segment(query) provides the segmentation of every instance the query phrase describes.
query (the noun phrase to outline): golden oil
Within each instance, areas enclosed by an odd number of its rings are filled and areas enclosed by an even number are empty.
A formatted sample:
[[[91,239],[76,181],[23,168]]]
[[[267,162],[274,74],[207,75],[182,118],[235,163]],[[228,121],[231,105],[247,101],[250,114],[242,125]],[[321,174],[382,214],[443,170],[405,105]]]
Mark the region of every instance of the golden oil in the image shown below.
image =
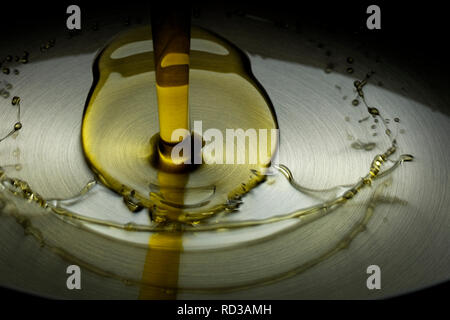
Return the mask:
[[[268,158],[259,158],[257,163],[232,164],[204,163],[192,170],[167,170],[168,154],[163,150],[184,138],[172,139],[171,135],[174,129],[190,129],[192,122],[200,120],[204,130],[215,128],[224,133],[229,128],[273,130],[279,128],[271,101],[263,88],[252,74],[248,58],[241,50],[221,37],[198,27],[191,27],[191,46],[188,53],[170,51],[165,55],[154,54],[152,36],[148,26],[129,30],[115,38],[97,57],[93,67],[94,82],[87,100],[82,123],[82,142],[85,155],[89,165],[103,184],[126,198],[127,206],[133,208],[142,207],[151,209],[152,217],[164,221],[173,217],[182,222],[190,222],[207,218],[226,209],[229,202],[247,193],[265,179],[253,172],[262,172],[269,165],[277,147],[276,143],[269,142]],[[168,193],[183,193],[176,202],[166,199]],[[155,72],[155,66],[168,69],[161,73]],[[181,179],[186,181],[182,188],[174,182]],[[173,72],[174,77],[167,77],[167,72]],[[162,170],[165,174],[165,179],[160,178]]]

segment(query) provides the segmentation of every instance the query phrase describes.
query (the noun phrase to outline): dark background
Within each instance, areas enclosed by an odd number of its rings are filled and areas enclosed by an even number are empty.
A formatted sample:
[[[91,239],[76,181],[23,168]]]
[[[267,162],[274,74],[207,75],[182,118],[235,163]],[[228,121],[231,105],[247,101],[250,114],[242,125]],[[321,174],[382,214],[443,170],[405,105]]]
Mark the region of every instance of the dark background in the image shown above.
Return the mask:
[[[216,7],[236,13],[242,12],[270,17],[281,22],[284,20],[295,21],[296,27],[300,30],[307,27],[316,27],[332,33],[342,33],[387,48],[417,62],[421,66],[430,70],[434,67],[449,70],[448,46],[449,30],[448,23],[449,13],[444,2],[430,1],[423,2],[407,1],[296,1],[276,0],[278,1],[188,1],[192,6],[195,12],[200,12]],[[66,1],[27,1],[2,1],[0,8],[1,12],[0,21],[0,36],[12,33],[18,37],[27,31],[45,26],[53,26],[59,24],[65,25],[67,5],[78,4],[82,9],[82,18],[95,18],[113,12],[145,12],[152,5],[152,1],[138,1],[134,0],[122,1]],[[373,3],[381,7],[381,30],[367,30],[366,25],[366,8]]]
[[[450,72],[450,66],[448,44],[449,33],[448,18],[449,14],[444,1],[428,1],[424,2],[408,1],[332,1],[328,0],[312,1],[299,0],[293,1],[282,0],[272,1],[188,1],[182,3],[192,5],[193,16],[217,9],[232,15],[248,14],[267,18],[283,27],[287,20],[290,24],[289,28],[302,32],[313,29],[350,38],[355,43],[364,43],[378,51],[387,52],[407,68],[412,69],[435,89],[438,94],[450,96],[447,77]],[[24,1],[2,1],[0,8],[0,47],[7,46],[10,36],[14,37],[15,41],[30,32],[44,28],[56,28],[65,27],[67,17],[66,8],[71,4],[77,4],[81,7],[82,21],[100,20],[102,16],[137,14],[143,15],[158,2],[130,0],[124,1],[88,0],[34,1],[26,0]],[[366,26],[367,6],[375,4],[381,8],[381,30],[368,30]],[[165,0],[159,3],[169,3],[175,5],[182,2]]]

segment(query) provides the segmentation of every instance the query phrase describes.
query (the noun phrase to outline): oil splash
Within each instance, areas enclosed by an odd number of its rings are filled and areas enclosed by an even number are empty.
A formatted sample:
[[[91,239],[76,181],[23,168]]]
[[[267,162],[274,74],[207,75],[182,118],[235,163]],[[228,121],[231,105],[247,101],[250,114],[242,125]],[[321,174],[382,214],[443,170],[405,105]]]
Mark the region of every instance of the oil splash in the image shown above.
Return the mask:
[[[10,214],[24,229],[25,234],[34,237],[41,247],[46,247],[65,260],[77,264],[90,271],[100,276],[119,280],[127,285],[135,285],[141,287],[141,297],[175,298],[176,292],[210,293],[219,292],[229,292],[252,288],[269,284],[292,277],[303,272],[328,259],[342,250],[346,249],[359,234],[364,231],[369,221],[372,217],[377,203],[390,202],[404,203],[398,199],[387,199],[383,194],[384,189],[389,185],[389,180],[377,187],[371,199],[361,220],[352,227],[349,232],[330,249],[317,257],[286,272],[246,284],[226,287],[204,288],[198,288],[178,287],[174,282],[175,271],[163,271],[170,273],[170,277],[155,278],[154,275],[148,277],[144,276],[142,280],[127,278],[84,261],[60,247],[50,244],[46,241],[42,232],[32,224],[30,218],[25,214],[10,210]],[[391,147],[384,153],[375,157],[366,176],[345,191],[341,197],[324,202],[319,206],[300,210],[270,219],[258,221],[244,221],[232,224],[218,224],[213,226],[195,227],[185,227],[182,232],[190,232],[207,231],[249,227],[303,217],[309,215],[320,218],[330,213],[351,199],[364,188],[371,185],[374,179],[383,177],[389,174],[405,161],[410,161],[414,158],[409,155],[402,155],[391,167],[384,171],[380,170],[385,161],[395,152],[395,148]],[[171,249],[180,244],[173,236],[180,231],[169,230],[165,227],[161,229],[117,224],[83,217],[57,207],[55,201],[47,201],[38,194],[32,191],[26,182],[6,177],[3,170],[0,170],[0,180],[3,187],[15,196],[26,199],[37,204],[41,208],[50,209],[46,211],[68,219],[73,222],[79,220],[85,222],[96,223],[130,231],[149,231],[164,232],[154,240],[163,247],[172,242]],[[169,262],[175,267],[179,257],[179,252],[163,250],[161,251],[149,251],[148,258]],[[325,190],[315,190],[302,187],[296,182],[288,168],[280,165],[279,170],[288,180],[294,188],[302,192],[319,193],[335,189],[339,186]],[[2,205],[9,200],[2,195]],[[83,229],[83,225],[75,224],[74,225]],[[89,190],[92,190],[93,182],[91,182]],[[296,229],[303,224],[296,224]],[[150,268],[152,264],[147,260]]]
[[[341,185],[326,189],[315,190],[303,187],[295,181],[289,168],[282,164],[276,167],[279,171],[289,182],[298,191],[311,194],[328,192],[342,188],[348,189],[342,195],[326,201],[320,204],[304,209],[297,210],[281,215],[265,219],[240,221],[238,222],[209,223],[205,220],[192,221],[184,223],[175,222],[149,225],[144,225],[132,223],[123,224],[94,218],[73,213],[67,210],[64,206],[64,201],[56,200],[50,200],[46,203],[52,210],[56,214],[81,221],[123,230],[141,232],[177,232],[181,231],[186,232],[195,232],[210,231],[234,229],[252,227],[266,224],[275,223],[286,220],[299,218],[320,212],[324,213],[328,213],[341,206],[353,197],[364,188],[369,187],[375,179],[383,177],[389,174],[404,162],[412,161],[414,157],[405,153],[396,160],[392,160],[391,157],[396,151],[396,146],[392,145],[386,152],[378,155],[373,159],[368,173],[356,183],[351,185]],[[223,205],[225,210],[236,210],[236,204],[232,203]],[[393,165],[383,171],[382,167],[388,159],[393,161]]]
[[[351,200],[363,189],[370,186],[374,180],[388,175],[405,161],[410,161],[414,158],[409,155],[401,155],[395,162],[391,159],[396,150],[396,142],[390,135],[387,127],[385,133],[391,138],[392,146],[383,153],[376,156],[371,163],[368,174],[354,185],[339,186],[325,190],[315,190],[306,188],[297,183],[289,169],[281,164],[278,169],[294,188],[304,193],[318,194],[343,187],[347,188],[342,196],[327,200],[312,208],[302,209],[275,217],[271,219],[209,224],[205,219],[195,220],[184,223],[156,223],[152,226],[132,224],[122,224],[83,216],[66,209],[67,203],[80,201],[94,189],[99,186],[99,181],[94,180],[90,182],[83,188],[78,196],[72,199],[45,199],[31,189],[25,181],[7,177],[4,170],[0,168],[0,181],[6,192],[16,197],[28,200],[40,207],[46,209],[45,213],[55,217],[59,217],[79,228],[83,228],[83,225],[76,222],[85,222],[102,225],[129,231],[146,232],[159,232],[166,235],[175,235],[181,232],[190,232],[228,230],[239,228],[246,228],[291,219],[296,219],[308,216],[322,217]],[[47,248],[65,260],[75,263],[100,276],[119,280],[128,285],[133,285],[162,292],[172,298],[175,297],[177,291],[196,292],[222,292],[238,290],[268,284],[291,277],[307,270],[344,249],[362,232],[373,215],[377,203],[386,200],[382,195],[382,190],[389,185],[384,184],[376,189],[371,201],[368,205],[364,216],[332,249],[309,261],[285,273],[270,278],[260,279],[256,282],[238,286],[214,288],[179,288],[176,283],[155,283],[151,278],[135,279],[127,278],[89,263],[81,259],[60,247],[49,243],[45,238],[45,233],[33,225],[30,217],[25,214],[12,210],[11,215],[24,230],[25,234],[33,237],[43,247]],[[241,200],[238,191],[238,196],[224,205],[223,209],[232,211],[237,210]],[[360,88],[361,96],[370,114],[375,117],[381,117],[380,111],[368,108],[362,89],[366,82]],[[250,174],[256,176],[258,181],[263,182],[266,177],[262,172],[251,170]],[[10,200],[2,195],[0,203],[1,208]],[[382,171],[388,160],[393,162],[392,166]],[[386,120],[382,118],[384,124],[388,125]]]

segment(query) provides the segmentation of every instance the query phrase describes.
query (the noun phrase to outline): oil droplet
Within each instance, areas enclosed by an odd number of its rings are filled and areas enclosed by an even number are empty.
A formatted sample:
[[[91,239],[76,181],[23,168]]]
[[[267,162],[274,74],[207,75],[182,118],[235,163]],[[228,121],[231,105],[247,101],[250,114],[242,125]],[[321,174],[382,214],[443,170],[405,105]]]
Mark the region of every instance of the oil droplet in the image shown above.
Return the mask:
[[[352,64],[354,61],[355,60],[351,57],[347,57],[347,63]]]
[[[9,74],[10,73],[10,69],[5,67],[2,69],[2,72],[5,74]]]
[[[401,160],[404,161],[413,161],[414,157],[413,155],[408,154],[404,154],[401,156]]]
[[[28,63],[29,59],[28,60],[29,56],[29,53],[26,51],[25,50],[20,60],[21,63],[24,64]]]
[[[346,73],[352,74],[354,71],[354,69],[350,67],[349,68],[348,67],[346,71],[348,72]]]
[[[23,127],[22,126],[21,122],[17,122],[16,124],[15,122],[14,129],[14,130],[18,131],[19,130]]]
[[[365,149],[363,150],[369,151],[373,150],[376,146],[376,143],[372,142],[364,143],[360,141],[357,141],[353,143],[352,142],[351,146],[353,149],[360,150]]]
[[[368,107],[368,112],[373,115],[375,116],[376,115],[380,115],[379,110],[376,108],[372,107]]]
[[[22,169],[22,165],[20,164],[16,164],[15,166],[15,170],[18,171],[20,171]]]
[[[16,96],[13,97],[11,102],[13,106],[14,106],[20,103],[20,97]]]
[[[40,50],[41,52],[45,52],[46,51],[54,46],[56,40],[53,39],[46,42],[46,43],[40,46]]]
[[[13,73],[16,75],[20,75],[18,74],[20,73],[18,69],[14,69]]]
[[[354,106],[358,106],[359,104],[359,100],[358,99],[354,99],[353,101],[352,99],[352,105]]]
[[[398,118],[394,118],[395,123],[396,122],[399,122],[401,120]]]
[[[367,151],[370,151],[374,149],[376,145],[375,143],[366,143],[368,144],[364,145],[364,149]]]
[[[139,205],[139,204],[136,200],[131,197],[127,197],[125,196],[124,195],[123,200],[128,209],[129,210],[134,213],[136,213],[142,210],[143,208],[143,207]]]
[[[6,57],[6,61],[8,62],[12,61],[12,57],[13,56],[9,55]]]

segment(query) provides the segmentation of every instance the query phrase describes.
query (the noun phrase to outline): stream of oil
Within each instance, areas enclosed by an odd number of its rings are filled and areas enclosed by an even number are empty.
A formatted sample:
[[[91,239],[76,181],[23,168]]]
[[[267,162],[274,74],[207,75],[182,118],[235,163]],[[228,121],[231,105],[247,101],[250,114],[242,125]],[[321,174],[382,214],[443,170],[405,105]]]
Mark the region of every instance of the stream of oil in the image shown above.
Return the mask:
[[[189,219],[168,222],[164,219],[151,225],[123,224],[84,216],[70,211],[63,205],[64,201],[43,199],[40,195],[33,191],[25,181],[8,177],[4,169],[0,168],[0,179],[3,187],[14,195],[36,203],[59,217],[66,219],[81,227],[76,221],[91,223],[136,232],[153,232],[149,245],[142,279],[129,279],[86,262],[61,248],[48,242],[39,229],[35,228],[26,213],[11,210],[11,214],[24,229],[26,233],[34,237],[41,245],[48,248],[62,258],[68,261],[77,263],[96,274],[120,280],[127,284],[137,285],[141,288],[140,298],[175,299],[177,291],[210,292],[220,292],[237,290],[267,284],[284,279],[305,271],[346,248],[355,237],[364,230],[374,211],[376,204],[383,198],[382,193],[387,184],[382,184],[377,187],[362,219],[332,248],[316,258],[283,274],[238,286],[202,289],[203,288],[180,288],[177,283],[178,276],[179,256],[182,250],[181,232],[197,232],[245,228],[308,216],[322,217],[330,213],[350,200],[364,188],[371,185],[374,180],[387,175],[405,161],[410,161],[414,158],[410,155],[402,155],[396,160],[391,160],[397,149],[397,142],[393,138],[385,120],[377,109],[369,106],[362,90],[372,74],[368,74],[365,79],[354,83],[358,95],[364,103],[370,115],[381,119],[386,128],[385,132],[391,142],[391,146],[383,153],[376,156],[373,160],[366,176],[351,186],[345,186],[346,190],[341,196],[335,197],[309,208],[303,208],[281,215],[262,220],[210,223],[205,218],[222,211],[232,211],[237,209],[243,195],[266,179],[265,173],[257,168],[242,168],[246,173],[246,177],[251,176],[250,183],[232,188],[227,194],[226,201],[210,210],[203,212],[199,210]],[[328,190],[313,190],[302,187],[295,180],[288,167],[281,164],[277,169],[285,176],[293,187],[301,192],[319,194]],[[130,188],[123,192],[123,183],[120,188],[112,187],[129,201],[128,206],[148,206],[144,202],[147,197],[135,197],[134,189]],[[91,191],[100,182],[111,188],[113,179],[108,180],[94,166],[98,179],[91,182],[80,192],[80,198]],[[164,188],[160,188],[159,193],[153,195],[152,201],[171,198],[171,203],[184,203],[184,193],[164,193]],[[156,170],[156,184],[164,187],[163,181],[172,181],[171,185],[182,189],[187,183],[178,177],[175,181],[172,176],[164,176]],[[265,109],[269,106],[269,127],[276,125],[274,114],[263,91],[255,87]],[[237,70],[249,83],[256,83],[251,74],[242,73],[242,64]],[[14,103],[18,108],[18,122],[21,128],[19,98],[15,97]],[[151,55],[135,57],[140,63],[151,59]],[[171,214],[183,214],[183,208],[177,210],[171,205]],[[2,194],[0,203],[3,207],[9,199]],[[393,165],[383,171],[382,168],[389,159]],[[2,141],[20,129],[14,125],[14,132],[10,133],[0,140]],[[92,128],[99,129],[104,123],[96,123]],[[212,68],[212,65],[206,64],[205,69]],[[228,64],[219,64],[220,66],[229,68]],[[148,161],[148,148],[144,158]],[[105,114],[111,114],[110,110],[105,110]],[[101,88],[101,84],[94,87]],[[121,70],[126,74],[127,70]]]
[[[155,76],[155,70],[184,71],[186,64],[190,64],[190,119],[203,121],[201,125],[220,130],[224,135],[227,128],[253,128],[269,130],[278,128],[275,114],[269,98],[252,74],[248,59],[242,51],[223,39],[202,29],[193,26],[191,39],[204,47],[191,51],[188,60],[186,54],[170,53],[156,61],[163,67],[154,64],[155,55],[151,51],[151,34],[147,26],[128,31],[119,36],[106,46],[94,63],[94,81],[83,116],[82,129],[82,141],[84,153],[90,166],[102,183],[124,197],[125,204],[134,211],[144,207],[149,209],[152,220],[160,224],[174,222],[197,222],[226,210],[242,196],[260,183],[262,175],[250,174],[269,164],[272,150],[277,146],[270,146],[268,159],[260,158],[257,164],[242,164],[231,167],[227,164],[203,164],[185,172],[173,172],[169,166],[161,146],[171,140],[172,127],[189,128],[186,102],[188,86],[183,72],[181,85],[161,81],[167,78]],[[182,233],[170,234],[155,234],[150,237],[149,247],[142,277],[150,282],[173,287],[178,277],[177,269],[179,255],[182,250]],[[166,298],[143,288],[140,297]],[[150,93],[157,86],[158,106]],[[169,254],[159,254],[160,247],[165,247]],[[211,194],[206,197],[199,190],[211,190]],[[138,50],[132,47],[144,43],[148,45]],[[166,271],[163,277],[158,273],[158,269]],[[156,185],[157,193],[148,187]],[[124,107],[127,100],[135,103]],[[224,151],[222,163],[228,159]],[[153,119],[158,115],[160,125]],[[225,110],[227,117],[219,117]],[[216,119],[225,120],[219,123]]]
[[[82,143],[85,156],[91,168],[103,184],[124,197],[125,202],[134,210],[140,208],[149,208],[153,218],[160,222],[171,220],[168,216],[175,206],[184,210],[176,210],[176,220],[182,222],[198,221],[224,211],[230,204],[261,182],[261,175],[251,174],[269,165],[277,145],[269,139],[267,156],[259,156],[256,163],[251,163],[248,156],[246,163],[232,166],[226,164],[228,154],[224,150],[221,163],[212,163],[206,159],[195,169],[183,174],[166,172],[162,181],[159,173],[164,172],[154,159],[161,160],[158,137],[160,133],[158,123],[173,126],[172,122],[178,115],[158,117],[158,109],[165,109],[156,103],[154,60],[151,41],[151,33],[147,26],[122,33],[104,48],[94,63],[94,82],[89,95],[82,121]],[[191,121],[202,120],[202,131],[212,128],[218,130],[225,136],[226,129],[263,129],[269,131],[278,128],[275,113],[271,102],[264,89],[252,74],[247,56],[238,48],[216,35],[200,28],[192,27],[191,35],[192,47],[190,52],[189,107]],[[183,193],[184,197],[174,195],[177,200],[170,199],[175,193]],[[162,90],[158,86],[158,100]],[[186,180],[180,186],[179,180]],[[184,110],[180,117],[185,118]],[[239,157],[236,151],[233,158]],[[168,92],[174,88],[167,87]]]

